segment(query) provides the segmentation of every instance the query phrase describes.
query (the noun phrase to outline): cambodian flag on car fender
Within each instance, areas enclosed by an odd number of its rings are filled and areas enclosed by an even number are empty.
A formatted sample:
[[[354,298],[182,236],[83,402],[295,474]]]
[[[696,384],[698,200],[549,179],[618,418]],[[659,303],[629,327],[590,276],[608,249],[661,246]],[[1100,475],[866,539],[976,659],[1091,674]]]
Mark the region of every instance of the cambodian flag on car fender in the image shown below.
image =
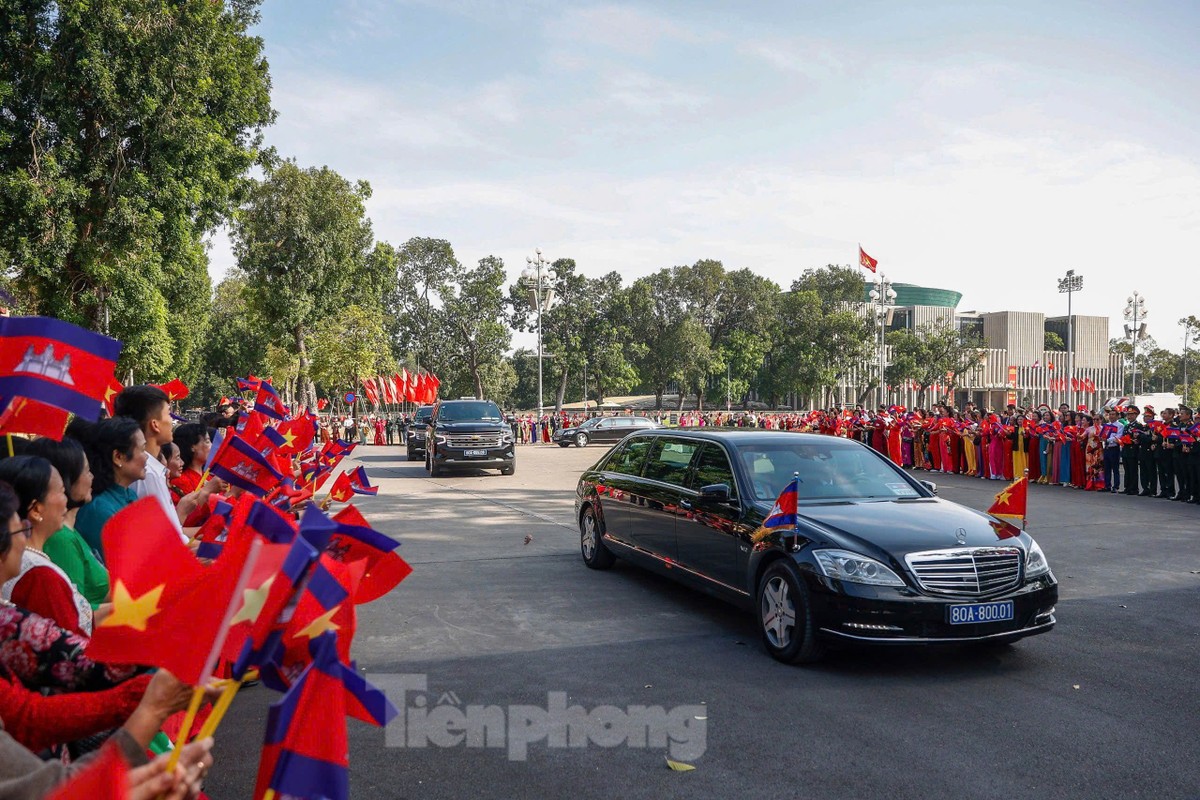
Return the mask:
[[[56,319],[44,317],[0,317],[0,396],[8,398],[26,397],[69,412],[90,421],[98,417],[106,391],[113,379],[116,363],[122,348],[121,342]]]
[[[782,527],[795,526],[797,522],[798,477],[794,477],[785,487],[777,499],[771,511],[763,522],[762,527],[769,529],[773,529]]]
[[[283,477],[255,447],[238,435],[224,438],[219,451],[213,459],[210,468],[211,474],[260,497],[266,495],[279,484]]]

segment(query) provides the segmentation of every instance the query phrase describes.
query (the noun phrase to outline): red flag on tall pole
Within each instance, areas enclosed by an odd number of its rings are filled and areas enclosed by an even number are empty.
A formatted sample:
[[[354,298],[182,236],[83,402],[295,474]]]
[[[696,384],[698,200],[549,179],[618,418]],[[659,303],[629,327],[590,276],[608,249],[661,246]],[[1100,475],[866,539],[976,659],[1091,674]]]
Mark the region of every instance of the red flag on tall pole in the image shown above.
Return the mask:
[[[873,273],[875,273],[877,269],[878,261],[867,254],[865,252],[859,244],[859,264]]]

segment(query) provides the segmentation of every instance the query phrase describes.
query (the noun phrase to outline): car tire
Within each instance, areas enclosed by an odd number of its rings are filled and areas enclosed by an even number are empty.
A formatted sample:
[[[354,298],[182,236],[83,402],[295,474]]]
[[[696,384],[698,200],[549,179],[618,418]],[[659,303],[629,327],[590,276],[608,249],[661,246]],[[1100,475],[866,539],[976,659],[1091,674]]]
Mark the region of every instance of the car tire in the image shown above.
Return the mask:
[[[825,655],[825,646],[817,640],[811,610],[808,588],[789,559],[779,559],[770,565],[764,573],[757,588],[755,609],[757,622],[766,649],[772,657],[784,663],[792,664],[811,663],[819,660]]]
[[[441,467],[437,463],[432,454],[427,452],[426,457],[427,470],[431,477],[439,477],[442,473]]]
[[[575,437],[575,443],[577,447],[586,447],[589,442],[589,436],[585,433],[578,433]]]
[[[560,442],[558,443],[561,448],[566,448],[570,446],[570,442]]]
[[[414,456],[411,452],[407,452],[409,453],[406,453],[406,460],[410,462],[416,459]]]
[[[515,461],[504,467],[502,467],[500,471],[502,475],[509,476],[515,474]]]
[[[611,568],[615,562],[616,558],[603,542],[603,523],[596,517],[594,506],[588,505],[580,515],[581,554],[586,565],[591,569],[604,570]]]

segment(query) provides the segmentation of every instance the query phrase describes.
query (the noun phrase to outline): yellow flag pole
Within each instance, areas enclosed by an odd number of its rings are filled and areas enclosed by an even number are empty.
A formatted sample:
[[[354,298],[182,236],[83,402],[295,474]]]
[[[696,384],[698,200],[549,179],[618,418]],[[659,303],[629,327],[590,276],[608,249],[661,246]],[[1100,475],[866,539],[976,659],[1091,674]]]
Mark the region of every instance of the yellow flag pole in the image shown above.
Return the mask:
[[[203,686],[198,686],[193,689],[193,694],[182,726],[178,734],[165,771],[169,773],[173,771],[179,759],[182,747],[186,744],[192,726],[198,713],[206,691]]]
[[[226,684],[222,694],[217,701],[197,736],[198,739],[203,739],[214,735],[225,714],[229,709],[236,694],[243,684],[245,678],[235,680],[229,680]]]
[[[9,433],[5,435],[7,446],[7,452],[9,457],[14,457],[14,448],[12,435],[13,434]]]

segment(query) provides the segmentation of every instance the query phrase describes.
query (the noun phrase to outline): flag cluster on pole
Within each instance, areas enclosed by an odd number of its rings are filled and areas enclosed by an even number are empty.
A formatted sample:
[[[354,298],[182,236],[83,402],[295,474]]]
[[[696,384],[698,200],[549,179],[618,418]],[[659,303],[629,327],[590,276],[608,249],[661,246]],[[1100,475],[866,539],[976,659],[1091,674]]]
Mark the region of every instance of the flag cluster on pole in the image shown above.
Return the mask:
[[[410,374],[406,368],[390,376],[385,375],[361,379],[364,394],[368,401],[376,408],[383,404],[398,404],[402,402],[410,402],[420,404],[432,404],[437,400],[440,381],[435,374],[424,372],[415,372]]]

